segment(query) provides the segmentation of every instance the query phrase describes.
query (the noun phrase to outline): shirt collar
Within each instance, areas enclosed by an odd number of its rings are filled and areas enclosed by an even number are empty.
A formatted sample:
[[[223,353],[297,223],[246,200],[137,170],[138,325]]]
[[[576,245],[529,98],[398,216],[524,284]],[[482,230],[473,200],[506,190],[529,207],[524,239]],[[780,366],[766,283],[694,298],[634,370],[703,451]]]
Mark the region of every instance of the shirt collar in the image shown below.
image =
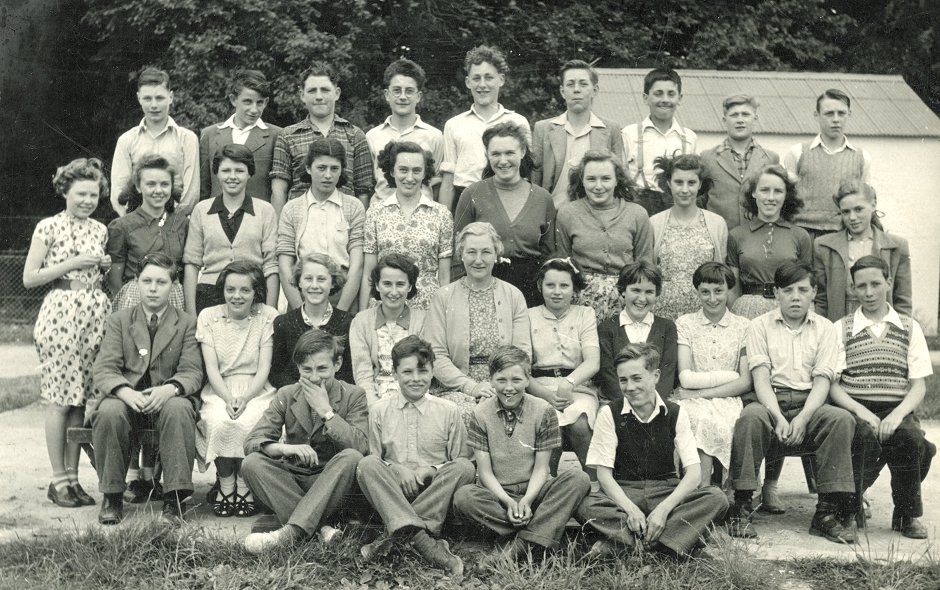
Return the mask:
[[[311,319],[306,312],[303,303],[300,308],[301,316],[304,323],[308,326],[316,327]],[[335,310],[332,305],[328,309],[329,312],[326,319],[325,323],[319,324],[320,328],[330,321]]]
[[[167,304],[163,309],[155,313],[158,317],[158,325],[162,320],[167,312],[169,308],[169,304]],[[146,310],[141,303],[141,310],[144,315],[145,323],[149,323],[150,317],[153,313]]]
[[[410,400],[401,393],[399,391],[397,402],[397,408],[400,410],[404,409],[409,403],[413,404],[420,414],[424,415],[427,411],[428,397],[427,391],[419,400],[415,401]]]
[[[757,230],[763,227],[769,223],[761,220],[755,216],[754,218],[748,221],[748,226],[752,232]],[[783,228],[791,228],[792,224],[781,217],[774,221],[773,224]]]
[[[726,136],[716,151],[719,153],[726,151],[735,151],[727,137]],[[747,147],[745,148],[744,153],[746,153],[754,149],[756,145],[756,143],[753,138],[751,138]]]
[[[510,411],[514,413],[517,421],[523,417],[527,403],[527,394],[523,392],[522,395],[522,400],[517,407],[511,410],[504,408],[496,396],[495,403],[498,415],[504,415],[505,413]]]
[[[398,206],[398,202],[396,194],[392,194],[380,202],[383,207],[394,206]],[[428,207],[433,207],[434,202],[422,191],[418,203],[417,207],[427,206]]]
[[[593,128],[605,128],[607,127],[601,118],[592,112],[589,121],[588,125]],[[564,126],[568,123],[567,111],[551,119],[550,122],[557,125]]]
[[[217,128],[220,129],[230,128],[235,129],[239,129],[236,125],[235,124],[234,119],[235,115],[233,114],[224,122],[218,125]],[[261,118],[258,118],[255,123],[245,128],[239,130],[244,131],[249,131],[254,128],[257,127],[261,129],[266,129],[268,128]]]
[[[775,322],[779,322],[787,326],[785,319],[783,317],[782,312],[779,305],[772,310],[772,318]],[[811,324],[815,324],[817,321],[817,315],[812,309],[808,309],[806,317],[802,325]]]
[[[869,226],[862,235],[861,237],[857,238],[853,237],[847,229],[845,230],[846,234],[847,241],[851,242],[855,241],[874,240],[874,230],[872,226]]]
[[[835,150],[833,151],[840,151],[843,149],[848,149],[854,151],[858,151],[856,147],[851,143],[847,136],[843,136],[843,145]],[[821,138],[821,134],[817,134],[813,140],[810,145],[810,150],[821,146],[825,148]]]
[[[213,199],[213,201],[207,213],[208,215],[226,212],[228,212],[223,202],[223,197],[220,195]],[[240,210],[247,214],[254,215],[254,211],[251,197],[245,195],[240,206],[235,210],[236,212]]]
[[[865,316],[860,306],[854,313],[853,322],[853,329],[852,336],[856,335],[867,328],[885,322],[890,323],[899,328],[904,329],[899,313],[888,303],[888,311],[886,315],[879,320],[872,320]]]
[[[466,113],[467,115],[474,116],[482,121],[487,122],[493,121],[504,115],[514,113],[514,111],[505,108],[502,104],[498,104],[497,112],[489,119],[484,119],[477,111],[474,103]]]
[[[404,329],[409,329],[410,323],[410,314],[411,316],[410,306],[406,303],[400,316],[394,320],[394,323]],[[388,323],[388,319],[384,315],[381,304],[376,306],[375,321],[374,329],[377,329]]]
[[[625,310],[622,310],[619,315],[619,322],[621,327],[629,325],[641,325],[651,327],[654,320],[654,315],[652,312],[648,312],[644,318],[638,322],[633,320]]]
[[[655,395],[655,406],[654,410],[647,421],[652,421],[661,411],[664,415],[668,413],[668,407],[657,392]],[[635,412],[628,399],[624,396],[624,404],[620,415],[626,415]]]
[[[673,117],[672,125],[668,131],[662,135],[667,135],[674,132],[681,137],[685,137],[686,135],[685,129],[679,124],[677,119]],[[648,128],[656,129],[659,133],[658,129],[648,115],[643,121],[642,126],[642,130],[646,130]]]
[[[329,202],[341,208],[343,204],[341,195],[338,189],[335,189],[333,193],[322,203],[317,200],[312,193],[312,189],[308,189],[304,196],[307,200],[306,204],[308,209],[313,205],[321,205],[324,203]]]
[[[382,127],[388,127],[396,130],[402,132],[415,128],[429,129],[433,129],[430,125],[426,123],[422,120],[420,115],[416,114],[416,119],[412,126],[408,128],[404,129],[399,129],[395,127],[391,124],[391,116],[387,117],[381,126]]]
[[[700,308],[697,312],[697,317],[699,321],[702,325],[711,325],[714,323],[707,318],[702,309]],[[726,310],[724,314],[717,324],[722,327],[728,327],[730,323],[729,318],[730,311]]]
[[[562,316],[556,317],[554,313],[547,309],[547,308],[544,304],[539,306],[539,309],[543,318],[552,321],[560,321],[566,318],[571,312],[572,306],[570,305]]]
[[[172,117],[168,116],[166,126],[157,133],[152,135],[157,136],[162,135],[167,129],[171,128],[178,128],[178,125]],[[146,117],[142,118],[138,127],[140,132],[147,132],[146,123]]]
[[[304,119],[297,124],[298,129],[319,129],[319,127],[315,125],[308,114]],[[348,125],[349,121],[341,117],[334,112],[333,117],[333,127],[340,125]]]

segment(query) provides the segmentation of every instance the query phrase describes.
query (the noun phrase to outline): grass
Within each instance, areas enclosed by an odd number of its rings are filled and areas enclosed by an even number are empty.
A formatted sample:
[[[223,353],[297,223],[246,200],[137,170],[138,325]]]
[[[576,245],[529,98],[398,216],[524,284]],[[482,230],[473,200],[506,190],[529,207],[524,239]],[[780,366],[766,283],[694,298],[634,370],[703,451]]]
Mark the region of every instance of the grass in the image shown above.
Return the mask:
[[[235,540],[190,525],[179,530],[167,529],[155,521],[139,519],[112,530],[95,527],[35,539],[11,541],[0,547],[0,588],[93,588],[97,590],[133,588],[298,590],[304,588],[351,590],[432,589],[468,588],[484,590],[537,588],[547,590],[593,589],[706,590],[714,589],[769,590],[787,587],[785,583],[796,580],[815,588],[851,587],[855,590],[882,588],[925,589],[940,586],[940,565],[937,561],[884,563],[865,562],[847,563],[821,559],[801,559],[784,565],[756,560],[742,544],[724,538],[708,550],[712,557],[680,563],[657,555],[639,554],[608,561],[585,563],[579,559],[584,547],[578,538],[545,559],[499,563],[494,570],[481,573],[473,570],[474,564],[491,547],[478,542],[456,542],[453,549],[464,558],[468,573],[461,579],[449,579],[438,570],[427,568],[411,550],[397,549],[379,563],[363,564],[356,553],[364,538],[355,531],[335,547],[312,542],[259,557],[248,555]]]
[[[10,378],[0,378],[0,413],[28,406],[39,399],[39,377],[35,375]]]

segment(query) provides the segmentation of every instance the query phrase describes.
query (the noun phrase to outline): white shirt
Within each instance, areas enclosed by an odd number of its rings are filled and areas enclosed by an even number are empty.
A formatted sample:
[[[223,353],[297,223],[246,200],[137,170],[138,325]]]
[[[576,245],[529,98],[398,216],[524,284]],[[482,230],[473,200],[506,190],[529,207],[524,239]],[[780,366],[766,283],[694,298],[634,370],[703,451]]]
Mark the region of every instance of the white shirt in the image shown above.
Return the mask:
[[[234,121],[235,115],[233,114],[230,118],[217,126],[220,129],[231,128],[232,138],[232,143],[240,145],[244,145],[252,129],[257,128],[264,130],[267,129],[267,125],[259,118],[255,123],[242,129],[237,126]]]
[[[601,408],[594,425],[594,431],[586,459],[586,466],[614,468],[618,440],[611,410],[609,405]],[[679,407],[674,440],[674,445],[682,467],[687,468],[692,465],[700,463],[696,443],[687,414]],[[638,414],[637,419],[643,423],[649,423],[660,414],[668,411],[667,407],[661,397],[656,393],[656,407],[649,417],[643,421]],[[624,403],[621,415],[625,415],[634,411],[628,400],[624,398]]]
[[[342,204],[342,197],[337,189],[328,199],[321,202],[316,199],[310,190],[301,198],[305,199],[307,220],[302,235],[297,237],[299,259],[316,252],[329,255],[334,261],[344,269],[349,269],[350,257],[347,247],[349,239],[349,225],[344,214]]]
[[[863,157],[862,181],[870,184],[871,174],[871,156],[867,150],[859,150],[845,136],[843,145],[836,149],[831,149],[825,145],[822,141],[821,135],[817,134],[810,144],[810,150],[820,146],[826,154],[833,155],[839,153],[847,149],[854,151],[860,151]],[[798,164],[802,156],[803,150],[803,143],[797,143],[791,147],[784,158],[783,164],[792,182],[797,182],[799,177],[798,172]]]
[[[444,146],[444,159],[441,165],[441,172],[453,173],[454,177],[454,186],[466,187],[481,180],[483,171],[487,163],[485,151],[482,141],[483,132],[489,127],[505,121],[511,121],[522,126],[526,134],[527,140],[531,145],[531,132],[527,119],[521,115],[500,105],[496,113],[488,120],[477,113],[474,105],[467,111],[452,118],[445,123],[443,134]]]
[[[646,342],[648,338],[654,320],[654,316],[652,312],[648,312],[646,316],[638,322],[634,321],[624,309],[619,315],[619,323],[628,339],[632,343]]]
[[[408,141],[416,143],[433,156],[435,169],[434,176],[431,180],[431,185],[438,184],[441,166],[444,158],[443,135],[440,130],[422,121],[421,116],[417,115],[414,124],[406,129],[400,130],[391,125],[391,116],[387,117],[383,124],[377,126],[367,132],[366,137],[375,167],[375,176],[376,182],[375,193],[381,199],[386,199],[395,194],[395,189],[389,186],[383,172],[379,167],[378,154],[392,141]],[[422,186],[422,194],[431,195],[429,186]]]
[[[638,124],[632,124],[623,128],[621,133],[625,149],[625,164],[627,168],[629,178],[635,180],[639,188],[645,188],[661,191],[656,181],[656,175],[659,171],[653,164],[654,159],[660,156],[671,156],[683,153],[683,138],[685,145],[685,154],[696,154],[697,136],[694,131],[681,126],[675,118],[669,130],[665,133],[660,132],[653,123],[649,116],[642,121],[643,155],[643,163],[637,163],[638,143]],[[641,165],[643,174],[639,175]]]
[[[907,356],[908,370],[908,379],[914,379],[923,378],[933,374],[929,351],[924,334],[918,322],[912,319],[911,324],[911,332]],[[903,329],[900,314],[888,303],[889,311],[881,320],[870,320],[859,307],[853,315],[853,337],[867,328],[877,337],[881,337],[887,329],[889,323]],[[846,367],[846,357],[844,336],[845,328],[841,319],[835,323],[838,342],[838,357],[836,372],[841,373]]]

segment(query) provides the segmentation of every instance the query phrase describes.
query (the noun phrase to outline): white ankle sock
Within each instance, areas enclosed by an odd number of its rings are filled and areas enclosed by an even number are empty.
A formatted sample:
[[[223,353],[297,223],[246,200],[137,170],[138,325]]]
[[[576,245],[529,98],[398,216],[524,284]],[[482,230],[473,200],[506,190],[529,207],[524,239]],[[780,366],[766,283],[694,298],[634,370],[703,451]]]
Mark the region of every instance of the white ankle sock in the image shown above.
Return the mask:
[[[126,482],[131,483],[129,482],[137,481],[140,477],[140,470],[135,468],[131,469],[128,469],[126,477]]]
[[[228,496],[234,492],[236,488],[236,477],[233,475],[229,475],[231,476],[219,477],[220,486],[220,490],[221,494]]]
[[[246,482],[243,478],[240,472],[235,476],[236,485],[239,495],[244,496],[246,501],[253,501],[253,497],[251,491]]]

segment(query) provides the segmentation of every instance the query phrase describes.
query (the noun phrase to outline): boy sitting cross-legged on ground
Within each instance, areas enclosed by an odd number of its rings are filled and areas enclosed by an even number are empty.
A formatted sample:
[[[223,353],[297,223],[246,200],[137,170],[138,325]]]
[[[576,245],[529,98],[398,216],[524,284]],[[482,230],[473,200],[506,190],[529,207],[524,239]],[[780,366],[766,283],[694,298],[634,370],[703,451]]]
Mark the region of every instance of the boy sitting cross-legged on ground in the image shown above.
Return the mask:
[[[394,542],[408,540],[427,562],[455,576],[462,576],[463,561],[451,552],[446,541],[430,537],[439,535],[456,489],[473,481],[474,469],[466,454],[466,432],[459,408],[452,402],[428,394],[433,374],[434,354],[430,344],[414,334],[396,342],[391,352],[393,369],[400,387],[400,393],[375,402],[369,411],[369,455],[360,461],[357,471],[357,480],[364,495],[383,520],[388,533],[361,548],[361,555],[368,561],[386,554]]]
[[[684,556],[692,552],[711,523],[727,511],[728,502],[721,490],[712,486],[700,488],[700,462],[688,417],[677,404],[663,401],[656,391],[660,354],[656,347],[646,343],[631,343],[622,349],[615,359],[622,397],[600,410],[586,463],[596,469],[601,491],[590,494],[581,504],[577,513],[578,520],[600,533],[606,539],[595,542],[588,556],[602,556],[620,549],[632,549],[640,542],[671,555]],[[676,478],[675,453],[685,471],[681,479]]]
[[[335,374],[341,363],[342,347],[334,336],[317,328],[302,334],[291,355],[301,374],[298,383],[280,388],[266,411],[246,439],[242,474],[257,500],[274,511],[282,527],[272,532],[255,532],[247,536],[244,543],[249,552],[259,554],[276,547],[289,545],[305,539],[318,530],[322,542],[336,541],[342,532],[321,523],[335,512],[354,484],[356,466],[368,449],[366,434],[368,407],[364,390],[336,379]]]
[[[481,568],[491,567],[498,559],[518,559],[527,552],[530,544],[546,549],[558,546],[567,522],[590,488],[589,476],[579,469],[566,470],[554,478],[550,477],[550,460],[553,450],[562,444],[556,410],[546,401],[526,393],[530,371],[530,360],[525,352],[515,346],[501,346],[489,358],[489,370],[496,395],[479,403],[474,410],[469,427],[469,445],[475,452],[479,482],[460,488],[454,498],[455,512],[484,526],[502,536],[515,535],[502,551],[484,558],[480,563]]]

